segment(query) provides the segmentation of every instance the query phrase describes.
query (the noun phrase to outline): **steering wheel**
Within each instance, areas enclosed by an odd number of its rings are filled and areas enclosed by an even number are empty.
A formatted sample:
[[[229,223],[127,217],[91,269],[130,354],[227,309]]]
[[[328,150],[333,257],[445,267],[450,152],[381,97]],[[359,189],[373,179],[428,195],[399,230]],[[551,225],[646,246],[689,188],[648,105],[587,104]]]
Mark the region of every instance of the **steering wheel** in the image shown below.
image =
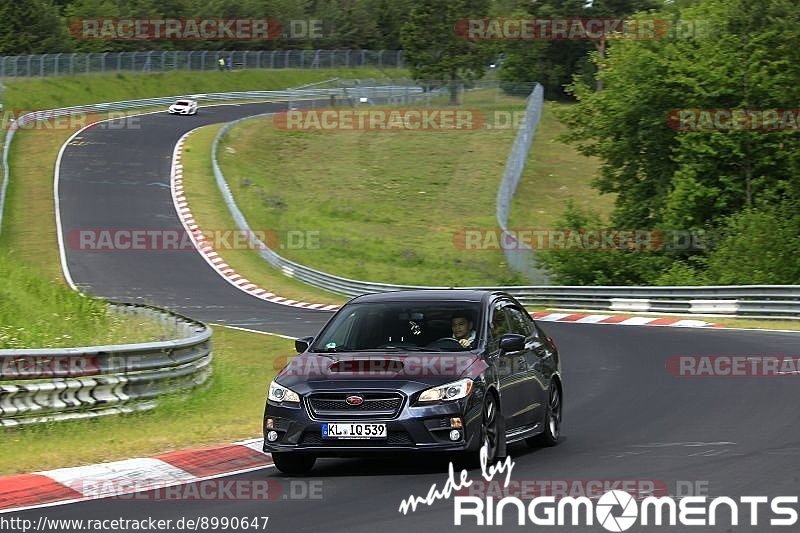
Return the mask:
[[[442,337],[428,344],[427,347],[453,348],[457,347],[460,351],[465,349],[458,340],[453,337]],[[456,346],[447,346],[455,344]]]

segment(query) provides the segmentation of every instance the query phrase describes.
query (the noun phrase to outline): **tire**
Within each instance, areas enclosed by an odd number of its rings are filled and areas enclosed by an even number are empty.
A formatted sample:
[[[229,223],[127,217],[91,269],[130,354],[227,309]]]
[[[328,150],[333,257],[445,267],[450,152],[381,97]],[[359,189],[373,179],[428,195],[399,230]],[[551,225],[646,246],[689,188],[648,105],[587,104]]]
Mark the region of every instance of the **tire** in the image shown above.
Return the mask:
[[[557,445],[560,439],[563,404],[562,394],[556,382],[553,382],[550,389],[548,403],[545,418],[545,427],[543,432],[537,436],[526,439],[526,443],[530,446],[535,447],[551,447]]]
[[[283,473],[289,475],[301,475],[309,473],[312,469],[316,461],[316,457],[312,455],[306,454],[286,452],[276,452],[271,455],[276,468]]]
[[[488,446],[487,455],[487,464],[492,464],[497,460],[501,437],[500,433],[501,429],[500,420],[500,414],[497,401],[493,394],[487,393],[486,397],[483,404],[483,414],[481,426],[481,436],[480,445],[477,458],[480,459],[480,452],[484,445]]]

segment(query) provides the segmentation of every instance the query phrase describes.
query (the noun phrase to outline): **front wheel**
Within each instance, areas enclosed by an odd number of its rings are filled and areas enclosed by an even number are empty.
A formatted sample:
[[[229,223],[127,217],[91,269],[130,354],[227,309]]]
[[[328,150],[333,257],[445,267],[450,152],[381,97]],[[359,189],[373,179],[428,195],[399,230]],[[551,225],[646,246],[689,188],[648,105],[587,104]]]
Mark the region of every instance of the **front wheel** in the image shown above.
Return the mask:
[[[492,394],[487,394],[483,407],[483,418],[481,426],[481,447],[487,447],[487,464],[493,464],[496,460],[498,456],[499,446],[501,437],[499,420],[500,414],[498,411],[496,399]]]
[[[276,468],[283,473],[289,475],[300,475],[305,474],[311,471],[317,458],[313,455],[287,452],[273,452],[272,457]]]
[[[526,439],[526,443],[534,447],[539,447],[543,446],[548,447],[554,446],[558,443],[560,436],[562,413],[562,398],[558,385],[554,382],[551,386],[545,419],[545,427],[543,432],[537,436]]]

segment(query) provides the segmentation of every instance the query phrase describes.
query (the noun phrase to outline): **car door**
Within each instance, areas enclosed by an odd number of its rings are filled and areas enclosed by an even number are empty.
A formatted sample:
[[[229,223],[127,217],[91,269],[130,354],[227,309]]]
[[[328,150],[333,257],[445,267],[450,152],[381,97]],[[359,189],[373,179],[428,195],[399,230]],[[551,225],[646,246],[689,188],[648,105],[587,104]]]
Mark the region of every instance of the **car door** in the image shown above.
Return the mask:
[[[489,320],[489,334],[487,348],[488,352],[495,360],[496,368],[500,383],[501,405],[507,431],[524,425],[528,400],[525,390],[525,380],[527,376],[527,362],[524,351],[516,352],[500,352],[499,347],[499,340],[501,336],[511,331],[507,309],[508,303],[502,300],[493,304]]]
[[[525,311],[516,305],[511,304],[506,309],[512,332],[526,336],[526,345],[524,353],[520,357],[524,357],[526,362],[526,377],[522,393],[527,400],[527,406],[528,410],[523,417],[523,425],[532,425],[541,420],[546,406],[549,378],[546,371],[546,358],[548,354],[546,347],[540,338],[531,318]]]

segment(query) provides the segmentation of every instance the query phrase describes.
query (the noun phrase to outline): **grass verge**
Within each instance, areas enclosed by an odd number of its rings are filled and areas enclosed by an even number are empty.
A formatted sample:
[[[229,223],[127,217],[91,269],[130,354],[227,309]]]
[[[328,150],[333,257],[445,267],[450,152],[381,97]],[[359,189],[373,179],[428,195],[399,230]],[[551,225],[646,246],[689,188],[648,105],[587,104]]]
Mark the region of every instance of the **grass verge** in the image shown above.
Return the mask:
[[[469,131],[421,130],[386,131],[298,130],[279,129],[269,118],[242,124],[230,132],[220,153],[221,164],[238,204],[254,228],[268,228],[277,232],[282,255],[306,265],[346,277],[391,283],[453,286],[515,284],[523,281],[509,270],[499,250],[465,250],[459,238],[469,228],[495,229],[495,200],[506,159],[516,131],[512,128],[482,128]],[[477,109],[491,117],[500,112],[511,113],[524,109],[524,100],[490,91],[467,93],[464,108]],[[319,236],[319,245],[292,247],[287,236],[292,232]]]
[[[580,155],[574,146],[560,141],[556,138],[567,132],[567,127],[555,117],[559,110],[573,105],[546,101],[526,165],[511,207],[509,228],[522,229],[553,229],[557,218],[561,215],[567,202],[573,202],[579,209],[595,211],[606,221],[613,210],[615,195],[611,194],[600,195],[590,184],[599,171],[599,159]]]
[[[223,125],[212,125],[204,127],[190,135],[184,145],[182,160],[184,171],[184,189],[194,218],[199,227],[208,230],[236,229],[236,225],[226,206],[216,183],[211,165],[210,148],[214,138]],[[256,250],[244,248],[221,249],[217,246],[217,252],[237,272],[244,273],[250,281],[283,297],[316,303],[340,304],[346,301],[345,297],[324,291],[287,277],[276,269],[270,267]]]
[[[65,286],[46,279],[9,258],[6,254],[0,254],[0,349],[49,348],[146,342],[173,338],[168,328],[149,318],[125,316],[110,311],[104,301],[84,297]]]
[[[276,337],[238,331],[215,326],[213,376],[207,385],[189,392],[164,399],[156,409],[131,415],[102,417],[94,420],[64,422],[0,430],[0,435],[7,453],[0,454],[0,475],[4,475],[151,455],[180,449],[231,442],[260,435],[265,396],[269,381],[284,362],[278,357],[294,353],[292,341]]]
[[[53,178],[56,155],[61,146],[75,130],[69,128],[54,130],[24,130],[16,134],[10,150],[11,179],[9,184],[0,245],[0,348],[40,348],[147,342],[169,338],[170,332],[154,320],[143,317],[122,316],[111,312],[103,301],[81,297],[66,285],[61,271],[56,232],[53,192]]]

